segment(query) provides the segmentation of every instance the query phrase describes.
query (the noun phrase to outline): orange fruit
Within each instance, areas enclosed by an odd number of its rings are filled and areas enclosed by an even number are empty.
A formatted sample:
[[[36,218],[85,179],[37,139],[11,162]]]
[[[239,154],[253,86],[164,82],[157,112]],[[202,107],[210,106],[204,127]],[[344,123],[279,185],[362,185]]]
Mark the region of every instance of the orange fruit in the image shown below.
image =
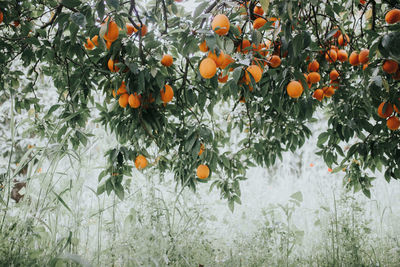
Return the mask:
[[[131,24],[130,23],[126,23],[127,35],[129,35],[129,36],[133,34],[135,32],[137,32],[136,28]]]
[[[348,57],[348,55],[346,51],[342,49],[340,50],[339,50],[337,54],[337,58],[340,62],[344,62],[347,61]]]
[[[94,45],[97,46],[98,46],[98,35],[95,35],[91,40]]]
[[[314,84],[319,82],[321,78],[320,74],[317,72],[312,72],[308,74],[307,78],[309,83]]]
[[[338,80],[332,80],[330,81],[331,87],[333,87],[335,90],[339,88],[340,84]]]
[[[394,24],[400,21],[400,9],[392,9],[387,13],[385,17],[385,21],[389,24]]]
[[[400,119],[398,117],[394,116],[393,116],[389,118],[386,123],[388,128],[393,131],[397,130],[398,128],[399,130],[400,124]]]
[[[215,52],[211,52],[211,50],[208,54],[208,58],[209,58],[213,59],[216,64],[217,67],[219,67],[224,64],[225,58],[225,56],[223,52],[224,51],[220,51],[220,53],[217,57],[217,54]]]
[[[256,83],[260,81],[262,77],[262,69],[258,66],[256,65],[252,65],[248,67],[247,68],[245,72],[245,77],[247,85],[249,82],[250,84],[251,79],[249,75],[249,73],[251,74],[254,79]]]
[[[2,11],[0,11],[0,25],[3,21],[4,16]]]
[[[239,100],[239,102],[244,103],[246,102],[244,97],[242,96]]]
[[[337,47],[333,45],[329,48],[335,50],[335,51],[337,54],[339,50],[338,47]]]
[[[201,156],[205,149],[205,146],[202,142],[200,146],[200,152],[199,150],[198,156]]]
[[[130,107],[135,108],[135,109],[140,107],[141,104],[140,99],[140,94],[138,97],[137,93],[133,93],[135,94],[131,94],[128,99],[128,104],[129,102]]]
[[[296,81],[291,81],[287,86],[287,94],[292,98],[299,98],[304,90],[303,87],[300,82]]]
[[[324,91],[321,89],[316,89],[313,94],[313,97],[319,101],[323,101],[322,100],[324,97]]]
[[[202,52],[207,52],[209,49],[207,45],[206,46],[206,41],[204,40],[199,46],[199,50]]]
[[[226,54],[224,56],[224,60],[222,64],[220,66],[221,69],[225,69],[228,65],[235,62],[233,58],[230,55]]]
[[[197,175],[199,179],[205,179],[209,177],[210,170],[209,169],[207,165],[199,165],[197,169]]]
[[[368,63],[369,59],[369,51],[368,49],[364,49],[360,51],[359,56],[359,60],[360,64],[364,64]]]
[[[361,5],[365,5],[366,4],[366,0],[361,0],[359,1]]]
[[[113,42],[107,41],[106,42],[106,47],[109,51],[110,50],[112,43]]]
[[[322,89],[324,93],[324,96],[329,97],[333,96],[335,92],[335,89],[331,86],[327,87],[325,87]]]
[[[254,13],[262,16],[264,13],[264,11],[262,7],[260,6],[255,6],[253,10]]]
[[[206,58],[201,61],[199,68],[200,73],[203,78],[208,79],[212,78],[216,74],[217,68],[217,66],[214,60],[210,58]]]
[[[319,64],[318,61],[314,60],[315,61],[310,62],[308,66],[308,71],[313,72],[318,72],[319,68]]]
[[[397,81],[400,80],[400,69],[398,69],[397,72],[392,75],[392,78]]]
[[[400,114],[400,110],[395,106],[397,105],[393,105],[393,107],[396,113]],[[400,101],[400,97],[398,100]]]
[[[379,117],[384,118],[386,118],[390,116],[393,112],[393,108],[392,104],[391,104],[387,102],[382,102],[379,106],[377,111],[379,116]],[[383,112],[383,109],[386,103],[387,103],[385,112]]]
[[[330,79],[334,81],[338,79],[339,75],[338,71],[334,69],[334,71],[333,69],[330,73]]]
[[[246,54],[250,51],[247,49],[245,49],[251,46],[251,44],[249,40],[245,39],[244,39],[238,47],[238,52],[242,52],[242,53]]]
[[[281,63],[281,60],[279,56],[275,55],[273,55],[273,56],[269,58],[269,65],[273,68],[279,67]]]
[[[14,22],[13,20],[13,24],[16,28],[17,27],[20,25],[20,21],[16,20]]]
[[[383,65],[382,67],[383,71],[384,71],[389,74],[393,74],[397,72],[399,68],[398,63],[396,61],[392,60],[385,60]]]
[[[353,51],[350,55],[349,59],[349,63],[353,66],[355,66],[359,65],[359,57],[357,52]]]
[[[129,100],[129,96],[126,92],[125,94],[122,94],[119,98],[119,104],[122,108],[126,108],[127,104],[128,105]]]
[[[107,41],[113,42],[118,39],[119,34],[119,30],[118,26],[114,21],[110,21],[108,24],[108,28],[106,33],[105,33],[103,38]]]
[[[214,32],[220,36],[225,35],[229,32],[230,27],[230,23],[228,18],[226,15],[222,14],[219,14],[214,17],[214,18],[211,25]],[[218,30],[217,28],[218,26]]]
[[[134,163],[136,168],[139,170],[143,169],[148,165],[148,161],[147,161],[146,157],[145,157],[142,155],[138,155],[136,158]]]
[[[218,81],[221,83],[226,83],[228,79],[228,74],[224,76],[223,77],[221,72],[218,77]]]
[[[115,60],[115,62],[110,58],[108,62],[108,69],[112,72],[118,72],[119,70],[119,69],[116,65],[115,67],[115,63],[118,63],[118,60]]]
[[[341,34],[338,39],[338,44],[341,46],[346,46],[350,41],[350,39],[348,35],[347,34],[343,36],[343,34]]]
[[[363,64],[363,68],[361,69],[365,70],[368,66],[370,64],[367,63],[365,64]]]
[[[125,93],[127,93],[126,86],[124,81],[122,81],[121,85],[117,91],[117,95],[127,94]]]
[[[95,46],[94,45],[90,38],[87,38],[87,40],[85,44],[84,43],[84,47],[88,50],[93,50]]]
[[[335,62],[337,59],[337,54],[335,50],[334,49],[330,49],[325,55],[326,60],[330,63]]]
[[[340,29],[336,26],[332,29],[337,29],[336,33],[332,36],[337,39],[341,34],[341,33]]]
[[[161,98],[162,100],[165,104],[169,102],[173,99],[174,93],[174,92],[171,86],[167,84],[166,84],[164,88],[160,90]]]
[[[163,55],[163,56],[161,60],[161,64],[167,67],[170,67],[173,63],[173,59],[171,55],[167,54]]]
[[[266,24],[267,21],[263,18],[259,18],[255,19],[253,23],[253,27],[254,29],[258,29],[262,27]]]

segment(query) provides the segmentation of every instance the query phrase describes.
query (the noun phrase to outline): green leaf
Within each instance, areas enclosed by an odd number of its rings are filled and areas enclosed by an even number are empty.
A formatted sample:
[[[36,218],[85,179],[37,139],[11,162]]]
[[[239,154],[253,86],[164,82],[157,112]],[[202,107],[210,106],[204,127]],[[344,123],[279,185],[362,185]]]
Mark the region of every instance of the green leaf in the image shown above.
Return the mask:
[[[105,7],[104,0],[99,0],[97,5],[96,8],[98,15],[101,21],[103,19],[105,12]]]
[[[270,0],[261,0],[259,1],[263,9],[265,14],[268,14],[269,4],[270,4]]]
[[[74,8],[80,5],[81,3],[81,1],[79,0],[62,0],[61,3],[63,5],[69,8]]]
[[[106,0],[108,6],[115,8],[113,9],[118,9],[119,7],[119,0]]]
[[[85,28],[87,21],[86,23],[86,19],[85,16],[81,13],[73,13],[71,16],[71,20],[76,24],[81,27]]]
[[[290,196],[290,198],[291,198],[298,201],[298,202],[302,202],[303,200],[303,196],[301,192],[299,191],[295,193]]]
[[[193,13],[193,18],[196,18],[200,16],[205,9],[209,4],[209,2],[207,1],[205,1],[203,2],[198,5]]]
[[[61,196],[57,194],[57,193],[53,191],[54,194],[60,202],[68,211],[72,213],[71,209],[69,207],[61,197]]]

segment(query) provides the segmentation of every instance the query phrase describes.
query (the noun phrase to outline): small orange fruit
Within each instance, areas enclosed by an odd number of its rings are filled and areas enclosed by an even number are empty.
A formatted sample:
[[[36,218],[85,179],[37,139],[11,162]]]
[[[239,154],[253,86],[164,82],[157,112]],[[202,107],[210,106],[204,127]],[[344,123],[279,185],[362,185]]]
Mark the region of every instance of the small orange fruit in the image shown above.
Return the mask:
[[[322,101],[324,97],[324,91],[321,89],[316,89],[313,94],[313,97],[319,101]]]
[[[142,155],[138,155],[136,158],[134,163],[136,168],[139,170],[146,168],[147,164],[148,166],[148,162],[146,158]]]
[[[137,93],[134,93],[129,96],[128,102],[130,106],[131,107],[135,109],[140,107],[141,104],[140,99],[140,94],[138,97]]]
[[[197,169],[197,175],[199,179],[205,179],[209,177],[210,171],[207,165],[199,165]]]
[[[173,63],[173,59],[171,55],[167,54],[163,55],[163,56],[161,60],[161,64],[167,67],[170,67]]]
[[[337,58],[340,62],[344,62],[347,61],[348,57],[348,55],[346,51],[342,49],[340,50],[339,50],[337,54]]]
[[[397,72],[399,68],[398,63],[396,61],[392,60],[385,60],[383,65],[382,67],[383,71],[384,71],[389,74],[393,74]]]
[[[387,102],[382,102],[379,106],[377,111],[379,116],[379,117],[384,118],[386,118],[390,116],[393,112],[393,108],[392,104],[391,104]],[[386,103],[386,109],[384,113],[383,110],[383,109],[385,105]]]
[[[117,95],[127,94],[125,93],[127,93],[126,86],[124,81],[122,81],[121,85],[117,91]]]
[[[108,69],[112,72],[118,72],[119,70],[119,69],[116,65],[115,67],[115,63],[118,63],[118,60],[115,60],[115,61],[110,58],[108,62]]]
[[[262,70],[259,66],[255,65],[250,65],[252,66],[247,67],[245,74],[246,84],[250,83],[251,79],[249,75],[249,73],[251,74],[254,79],[256,83],[260,81],[262,77]]]
[[[360,64],[364,64],[368,63],[369,59],[369,51],[368,49],[364,49],[360,51],[359,56],[359,60]]]
[[[325,55],[326,60],[330,63],[335,62],[337,59],[337,54],[335,50],[334,49],[330,49]]]
[[[108,24],[108,28],[106,33],[105,33],[103,38],[107,41],[113,42],[118,39],[119,34],[119,30],[118,26],[114,21],[110,21]]]
[[[109,51],[110,50],[112,43],[113,42],[107,41],[106,42],[106,47]]]
[[[243,52],[241,53],[247,54],[249,51],[249,49],[245,49],[251,46],[251,44],[249,40],[245,39],[244,39],[238,47],[238,49],[237,47],[238,52]]]
[[[220,64],[220,68],[222,69],[225,69],[228,65],[235,62],[233,58],[230,55],[226,54],[224,56],[224,60],[222,64],[221,66]]]
[[[334,95],[335,93],[335,89],[331,86],[327,87],[325,87],[322,89],[324,93],[324,96],[328,97],[328,98]]]
[[[199,50],[202,52],[207,52],[209,49],[207,45],[206,46],[206,41],[204,40],[199,46]]]
[[[93,50],[95,46],[94,45],[90,38],[87,38],[87,40],[85,44],[84,43],[84,47],[88,50]]]
[[[255,6],[253,11],[254,13],[262,16],[264,13],[264,11],[262,7],[260,6]]]
[[[321,77],[319,73],[317,72],[312,72],[308,74],[308,82],[312,84],[318,83],[320,81]]]
[[[225,55],[222,50],[221,52],[220,50],[220,54],[218,56],[215,52],[211,52],[211,50],[208,54],[208,58],[209,58],[213,59],[216,64],[217,67],[219,67],[224,64],[225,59]]]
[[[320,65],[319,65],[318,61],[314,60],[315,61],[310,62],[308,66],[308,71],[313,72],[318,72],[319,68]]]
[[[131,24],[127,23],[126,22],[127,35],[129,35],[129,36],[133,34],[135,32],[137,32],[136,28]]]
[[[365,70],[368,66],[370,64],[367,63],[365,64],[363,64],[363,68],[361,69]]]
[[[340,29],[336,26],[335,25],[334,29],[338,29],[337,30],[333,36],[333,37],[337,39],[341,34],[341,33]]]
[[[166,84],[164,88],[160,90],[161,98],[162,100],[165,104],[169,102],[173,99],[174,93],[174,92],[171,86],[167,84]]]
[[[280,66],[281,62],[281,60],[279,56],[276,55],[272,55],[274,56],[270,57],[268,61],[269,61],[269,65],[273,68],[276,68]]]
[[[212,78],[216,74],[217,68],[217,66],[214,60],[210,58],[206,58],[201,61],[199,68],[200,73],[203,78],[208,79]]]
[[[361,0],[359,1],[361,5],[365,5],[366,4],[366,0]]]
[[[266,24],[267,21],[263,18],[258,17],[260,18],[255,19],[253,23],[253,27],[254,29],[258,29],[262,27]]]
[[[214,32],[220,36],[225,35],[229,32],[230,26],[230,22],[227,16],[223,14],[219,14],[214,17],[214,18],[211,25]]]
[[[201,156],[202,154],[205,150],[205,146],[202,142],[200,146],[200,152],[199,150],[198,156]]]
[[[98,46],[98,35],[95,35],[91,40],[94,45],[97,46]]]
[[[357,52],[353,51],[350,55],[349,59],[349,63],[353,66],[358,66],[360,64],[359,61],[359,57]]]
[[[4,16],[2,11],[0,9],[0,25],[3,21]]]
[[[350,41],[350,39],[348,35],[347,34],[343,36],[343,34],[341,34],[338,39],[338,44],[341,46],[346,46]]]
[[[387,13],[385,17],[385,21],[389,24],[394,24],[400,21],[400,10],[398,9],[392,9]]]
[[[338,79],[339,75],[338,71],[334,69],[330,72],[330,79],[334,81]]]
[[[221,83],[226,83],[228,79],[228,74],[224,76],[223,77],[221,72],[218,77],[218,81]]]
[[[292,81],[288,84],[287,89],[287,94],[292,98],[299,98],[303,92],[303,87],[300,82],[296,81]]]
[[[126,108],[127,104],[128,105],[129,100],[129,96],[126,92],[125,94],[122,94],[119,98],[119,104],[122,108]]]
[[[400,124],[400,119],[398,117],[394,116],[393,116],[389,118],[386,123],[388,128],[393,131],[397,130],[398,128],[399,130]]]

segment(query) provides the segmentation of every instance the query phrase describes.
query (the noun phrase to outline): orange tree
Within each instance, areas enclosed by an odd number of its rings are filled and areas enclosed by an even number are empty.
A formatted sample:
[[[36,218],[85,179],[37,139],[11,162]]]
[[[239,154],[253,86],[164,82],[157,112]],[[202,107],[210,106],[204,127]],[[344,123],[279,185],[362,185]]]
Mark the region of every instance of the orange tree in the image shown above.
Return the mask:
[[[202,1],[190,15],[183,7],[186,1],[62,0],[39,0],[25,1],[0,1],[0,86],[7,94],[17,98],[15,110],[35,108],[37,112],[43,111],[35,94],[39,75],[51,76],[59,96],[59,103],[47,109],[43,127],[62,126],[50,141],[57,142],[67,137],[72,148],[86,144],[89,136],[84,130],[87,121],[92,118],[115,134],[120,146],[107,151],[108,165],[99,176],[98,194],[115,192],[122,199],[124,195],[124,175],[129,175],[134,167],[145,172],[150,167],[173,172],[178,185],[195,189],[198,182],[210,182],[212,187],[217,187],[232,209],[235,202],[240,203],[240,181],[245,179],[246,168],[256,165],[271,166],[286,151],[296,151],[312,134],[307,125],[315,121],[312,115],[323,110],[328,113],[328,129],[318,136],[318,153],[335,172],[344,170],[344,185],[369,196],[372,178],[368,171],[384,170],[386,180],[400,178],[399,120],[400,78],[400,13],[398,1],[352,0],[312,1]],[[230,105],[231,112],[227,120],[216,120],[221,105]],[[29,80],[27,86],[19,89],[18,82],[22,74]],[[233,146],[229,138],[236,134],[240,140]]]

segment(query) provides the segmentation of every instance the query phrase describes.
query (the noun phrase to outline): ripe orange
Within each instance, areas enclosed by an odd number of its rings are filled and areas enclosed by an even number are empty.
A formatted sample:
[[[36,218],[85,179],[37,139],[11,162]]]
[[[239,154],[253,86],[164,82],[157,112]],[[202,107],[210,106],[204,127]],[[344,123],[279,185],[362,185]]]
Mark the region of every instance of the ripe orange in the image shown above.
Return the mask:
[[[335,89],[331,86],[327,87],[325,87],[322,89],[324,93],[324,96],[328,97],[328,98],[334,95],[335,93]]]
[[[209,169],[207,165],[199,165],[197,169],[197,175],[199,179],[205,179],[209,177],[210,170]]]
[[[318,72],[319,68],[319,64],[318,61],[314,60],[315,61],[310,62],[308,66],[308,71],[313,72]]]
[[[369,51],[368,49],[364,49],[360,51],[359,56],[359,60],[360,64],[364,64],[368,63],[369,59]]]
[[[212,22],[212,25],[211,25],[214,32],[220,36],[225,35],[229,32],[230,27],[230,23],[228,18],[227,16],[223,14],[220,14],[215,16]],[[217,28],[218,26],[218,30]]]
[[[226,54],[224,56],[224,60],[222,64],[220,66],[221,69],[225,69],[228,65],[235,62],[233,58],[230,55]]]
[[[336,33],[332,36],[337,39],[341,34],[341,33],[340,29],[336,26],[332,29],[337,29]]]
[[[91,40],[94,45],[97,46],[98,46],[98,35],[95,35]]]
[[[0,25],[3,21],[4,16],[2,11],[0,11]]]
[[[330,72],[330,79],[334,81],[338,79],[339,75],[338,71],[334,69]]]
[[[221,83],[226,83],[228,79],[228,74],[224,76],[223,77],[221,72],[218,77],[218,81]]]
[[[308,82],[312,84],[318,83],[320,81],[321,77],[319,73],[317,72],[312,72],[308,74]]]
[[[324,97],[324,91],[321,89],[316,89],[313,94],[313,97],[319,101],[323,101],[322,100]]]
[[[281,60],[279,56],[275,55],[273,55],[273,56],[269,58],[269,65],[273,68],[279,67],[281,63]]]
[[[346,46],[350,41],[350,39],[348,35],[346,34],[344,37],[343,34],[341,34],[338,39],[338,44],[341,46]]]
[[[127,94],[125,93],[127,93],[126,86],[124,81],[122,81],[121,85],[117,91],[117,95]]]
[[[338,47],[337,47],[333,45],[329,48],[335,50],[335,51],[337,54],[339,50]]]
[[[126,108],[127,104],[128,105],[129,100],[129,96],[126,92],[125,94],[122,94],[119,99],[119,104],[122,108]]]
[[[378,109],[378,113],[379,117],[384,118],[386,118],[390,116],[393,112],[393,108],[392,104],[386,102],[382,102],[379,106]],[[385,112],[383,112],[383,109],[386,103],[387,103]]]
[[[143,37],[148,33],[148,29],[146,25],[144,23],[141,28],[141,36]],[[136,28],[135,27],[135,32],[137,32]]]
[[[209,58],[213,59],[216,64],[217,67],[219,67],[224,64],[225,58],[225,56],[223,52],[224,51],[220,51],[220,53],[217,57],[217,54],[215,52],[211,52],[211,50],[208,54],[208,58]]]
[[[260,6],[255,6],[253,10],[254,13],[262,16],[264,13],[264,11],[262,7]]]
[[[136,29],[132,24],[126,23],[127,35],[129,35],[129,36],[133,34],[133,33],[137,31]]]
[[[394,24],[400,21],[400,10],[398,9],[392,9],[387,13],[385,17],[385,21],[389,24]]]
[[[202,154],[205,150],[205,146],[202,142],[200,146],[200,152],[199,150],[198,156],[201,156]]]
[[[130,107],[135,108],[135,109],[140,107],[141,104],[140,99],[140,94],[138,97],[137,93],[134,93],[129,96],[128,102],[130,106]]]
[[[335,50],[334,49],[330,49],[325,55],[325,59],[330,63],[335,62],[337,59],[337,54]]]
[[[245,74],[246,84],[250,83],[251,79],[249,75],[249,73],[251,74],[255,81],[255,82],[259,82],[261,80],[262,76],[262,70],[259,66],[255,65],[250,65],[252,66],[247,67]]]
[[[94,45],[90,38],[87,38],[86,43],[85,42],[84,47],[88,50],[92,50],[94,49]]]
[[[353,51],[350,55],[349,59],[349,63],[353,66],[355,66],[359,65],[359,57],[357,52]]]
[[[110,21],[108,24],[108,28],[106,33],[105,33],[103,38],[107,41],[113,42],[118,39],[119,33],[118,25],[113,21]]]
[[[385,60],[383,65],[382,67],[383,71],[384,71],[389,74],[393,74],[396,73],[399,68],[398,63],[396,61],[392,60]]]
[[[111,41],[106,41],[106,46],[108,50],[110,50],[112,43]]]
[[[365,5],[366,4],[366,0],[361,0],[359,1],[361,5]]]
[[[115,60],[115,61],[110,58],[108,62],[108,69],[112,72],[118,72],[119,70],[119,69],[116,65],[115,67],[115,63],[118,63],[118,60]]]
[[[363,64],[363,68],[361,69],[365,70],[368,66],[370,64],[367,63],[365,64]]]
[[[249,52],[249,49],[245,49],[251,46],[251,44],[249,40],[245,39],[241,41],[243,42],[238,46],[237,51],[246,54]]]
[[[165,104],[169,102],[173,99],[174,93],[174,92],[171,86],[167,84],[166,84],[164,88],[160,90],[161,98],[164,103]]]
[[[212,78],[216,74],[217,68],[217,66],[214,60],[210,58],[206,58],[201,61],[199,68],[200,73],[203,78],[208,79]]]
[[[348,55],[346,51],[342,49],[340,50],[339,50],[337,54],[337,58],[340,62],[344,62],[347,61],[348,57]]]
[[[300,82],[296,81],[291,81],[287,86],[287,94],[292,98],[299,98],[303,92],[303,87]]]
[[[147,161],[146,157],[145,157],[142,155],[138,155],[136,158],[134,163],[136,168],[139,170],[143,169],[148,165],[148,161]]]
[[[399,130],[400,124],[400,119],[398,117],[394,116],[393,116],[389,118],[386,123],[388,128],[393,131],[397,130],[398,128]]]
[[[207,52],[209,49],[207,45],[206,46],[206,41],[204,40],[199,46],[199,50],[202,52]]]
[[[261,18],[256,18],[258,19],[255,19],[253,23],[253,27],[254,29],[258,29],[262,27],[266,24],[267,21],[265,19]]]
[[[163,55],[163,56],[161,60],[161,64],[167,67],[170,67],[173,63],[173,59],[171,55],[167,54]]]

